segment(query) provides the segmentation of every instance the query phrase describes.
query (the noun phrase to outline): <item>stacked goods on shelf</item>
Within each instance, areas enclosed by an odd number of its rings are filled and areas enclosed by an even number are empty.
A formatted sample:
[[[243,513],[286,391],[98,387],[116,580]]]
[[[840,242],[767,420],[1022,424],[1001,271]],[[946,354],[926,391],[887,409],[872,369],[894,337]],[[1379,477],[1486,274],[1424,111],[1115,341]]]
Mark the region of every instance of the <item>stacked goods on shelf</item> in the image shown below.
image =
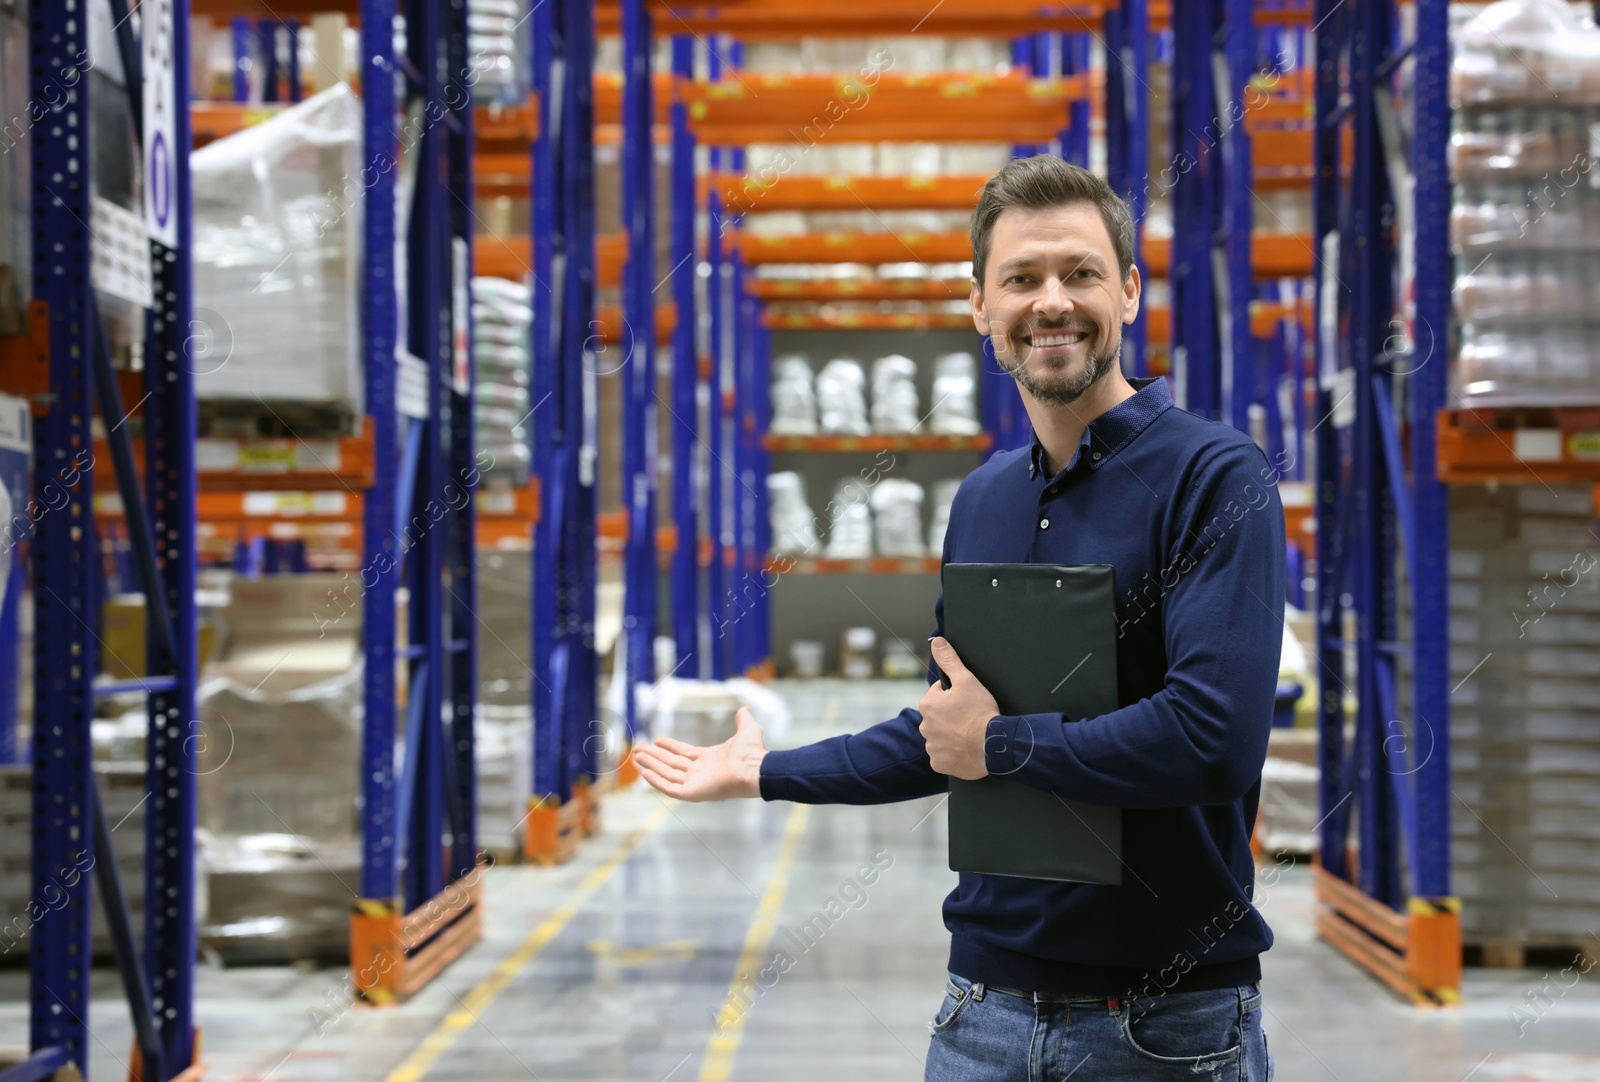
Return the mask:
[[[834,559],[863,559],[873,554],[873,528],[869,500],[869,491],[857,478],[846,478],[837,484],[829,510],[830,528],[826,551],[828,557]]]
[[[478,624],[478,703],[506,707],[529,704],[532,691],[532,636],[530,615],[532,603],[532,563],[527,549],[502,550],[481,547],[477,554],[478,591],[476,613]]]
[[[79,876],[95,880],[94,862],[87,853],[79,867],[59,869],[54,891],[47,882],[36,896],[32,882],[32,766],[22,764],[0,766],[0,911],[4,916],[0,928],[0,960],[16,962],[26,956],[32,926],[42,920],[62,919],[48,899],[61,896],[59,888],[71,885]],[[95,764],[96,781],[112,835],[111,840],[136,939],[142,934],[145,884],[145,771],[141,742],[136,761],[100,761]],[[97,881],[92,892],[91,949],[97,957],[112,953],[112,944]],[[203,914],[205,894],[203,887],[196,898],[199,909]],[[139,720],[147,725],[148,719],[141,710]]]
[[[865,393],[865,374],[860,362],[849,358],[837,358],[826,363],[817,375],[816,396],[821,431],[825,434],[848,435],[866,435],[871,431]]]
[[[29,158],[25,147],[23,153],[8,154],[0,166],[0,335],[19,335],[25,332],[31,257]],[[15,150],[27,125],[33,123],[32,106],[27,100],[27,74],[24,60],[28,45],[28,25],[25,11],[8,4],[0,12],[0,94],[7,120],[5,150]]]
[[[1488,8],[1459,30],[1451,75],[1451,95],[1458,122],[1449,153],[1457,191],[1450,232],[1462,273],[1455,286],[1455,305],[1462,328],[1456,388],[1462,406],[1600,405],[1600,347],[1596,343],[1600,305],[1600,172],[1593,167],[1600,150],[1600,31],[1560,0],[1505,0]]]
[[[874,432],[888,434],[907,434],[916,432],[920,426],[920,414],[916,384],[917,364],[909,358],[897,354],[880,358],[873,364],[871,419]]]
[[[977,376],[976,361],[971,353],[953,352],[937,357],[927,426],[929,431],[941,435],[974,436],[982,431],[977,402]]]
[[[809,362],[803,355],[791,354],[778,359],[774,366],[774,376],[770,391],[772,410],[771,433],[785,435],[812,435],[818,432],[817,398],[813,375]]]
[[[478,277],[472,281],[476,374],[474,389],[474,411],[479,462],[488,454],[491,465],[485,472],[485,481],[505,481],[518,487],[528,483],[531,464],[530,442],[525,424],[529,421],[528,385],[530,370],[529,330],[532,318],[528,286],[498,278]]]
[[[798,473],[791,471],[779,471],[768,476],[773,554],[797,556],[813,553],[818,544],[815,517],[806,499],[804,482]]]
[[[1451,489],[1450,616],[1451,711],[1452,843],[1453,889],[1462,900],[1463,939],[1468,943],[1489,946],[1571,946],[1591,938],[1595,905],[1600,905],[1600,550],[1588,486],[1453,486]],[[1426,754],[1432,735],[1422,723],[1411,736],[1415,755]]]
[[[528,796],[532,791],[532,717],[525,692],[522,705],[508,706],[479,705],[474,733],[474,750],[476,765],[477,843],[481,851],[500,856],[519,854],[522,848],[521,826],[526,818]]]
[[[948,526],[951,506],[962,479],[954,478],[938,482],[932,489],[933,507],[928,533],[927,549],[930,554],[941,555]]]
[[[530,90],[529,51],[524,42],[531,25],[521,0],[469,0],[469,37],[468,52],[471,59],[471,82],[475,102],[482,104],[493,102],[504,104],[517,103],[526,99]]]
[[[922,521],[923,487],[914,482],[897,478],[888,478],[878,482],[871,491],[869,502],[872,513],[877,553],[884,556],[919,558],[926,554]]]
[[[350,576],[304,574],[233,580],[217,658],[207,669],[197,697],[201,733],[199,823],[208,838],[203,857],[213,902],[201,940],[228,959],[334,956],[347,947],[350,890],[361,863],[357,806],[361,736],[360,589]]]
[[[361,106],[351,88],[341,83],[268,120],[196,150],[193,156],[195,318],[209,335],[205,360],[196,364],[197,393],[202,400],[289,400],[338,406],[352,417],[362,412],[363,379],[359,364],[357,291],[361,245]]]

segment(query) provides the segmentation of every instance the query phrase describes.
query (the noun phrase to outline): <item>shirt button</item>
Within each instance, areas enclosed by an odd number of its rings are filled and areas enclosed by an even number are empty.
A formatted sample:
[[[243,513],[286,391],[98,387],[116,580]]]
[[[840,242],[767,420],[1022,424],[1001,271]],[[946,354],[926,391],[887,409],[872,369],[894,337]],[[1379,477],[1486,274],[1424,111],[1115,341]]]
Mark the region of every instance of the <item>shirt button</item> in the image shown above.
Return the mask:
[[[1048,529],[1049,525],[1049,518],[1043,518],[1040,522],[1040,529]]]
[[[1091,455],[1093,460],[1100,460],[1102,456],[1100,452],[1095,452]]]

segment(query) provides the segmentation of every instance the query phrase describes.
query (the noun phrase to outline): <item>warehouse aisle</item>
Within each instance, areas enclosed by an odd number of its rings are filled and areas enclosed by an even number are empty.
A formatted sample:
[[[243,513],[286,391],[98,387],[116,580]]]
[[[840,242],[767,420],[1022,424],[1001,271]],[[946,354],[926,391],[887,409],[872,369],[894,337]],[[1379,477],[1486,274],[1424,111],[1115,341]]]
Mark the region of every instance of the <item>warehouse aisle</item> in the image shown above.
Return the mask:
[[[490,873],[488,937],[412,1003],[390,1012],[347,1009],[339,970],[201,968],[197,1003],[211,1079],[232,1082],[590,1079],[689,1082],[696,1079],[919,1079],[929,1020],[940,1000],[946,940],[938,905],[954,878],[945,866],[944,822],[935,799],[875,808],[668,804],[640,789],[610,800],[604,836],[560,869],[505,867]],[[1266,961],[1267,1029],[1282,1081],[1571,1082],[1600,1078],[1600,978],[1582,978],[1549,1006],[1525,1006],[1543,972],[1468,971],[1466,1008],[1418,1012],[1393,1001],[1343,959],[1311,940],[1311,891],[1302,869],[1264,869],[1260,903],[1279,936]],[[916,684],[822,682],[781,685],[797,711],[794,742],[880,720],[916,697]],[[112,973],[102,971],[96,980],[94,1078],[120,1078],[130,1035]],[[25,1040],[24,970],[0,973],[15,995],[0,1011],[0,1041]],[[730,998],[729,981],[740,970],[758,975],[754,989]],[[1526,1023],[1521,1037],[1507,1010],[1520,1003]]]

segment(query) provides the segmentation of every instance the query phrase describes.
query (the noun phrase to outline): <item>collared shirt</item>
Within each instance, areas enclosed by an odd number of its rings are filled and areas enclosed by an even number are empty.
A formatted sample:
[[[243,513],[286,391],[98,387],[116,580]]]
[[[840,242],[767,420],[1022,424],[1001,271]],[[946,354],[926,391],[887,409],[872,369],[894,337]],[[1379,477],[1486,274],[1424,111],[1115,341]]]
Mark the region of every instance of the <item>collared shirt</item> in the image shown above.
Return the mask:
[[[1177,991],[1246,983],[1259,978],[1258,954],[1272,942],[1267,925],[1249,902],[1255,872],[1250,847],[1281,649],[1286,543],[1275,473],[1246,435],[1175,408],[1164,380],[1137,381],[1135,394],[1092,421],[1067,467],[1049,477],[1039,445],[998,453],[963,482],[951,510],[944,562],[1111,564],[1115,573],[1118,710],[1090,719],[1047,714],[993,718],[985,746],[988,770],[1082,802],[1123,808],[1124,884],[1112,887],[963,874],[943,910],[952,935],[951,969],[972,980],[1041,992],[1137,992],[1136,980],[1176,965],[1185,974]],[[760,771],[763,797],[813,802],[877,803],[943,792],[948,783],[928,765],[916,710],[879,725],[802,748],[768,753]],[[1080,658],[1063,642],[1063,675]],[[942,634],[942,600],[934,615]]]

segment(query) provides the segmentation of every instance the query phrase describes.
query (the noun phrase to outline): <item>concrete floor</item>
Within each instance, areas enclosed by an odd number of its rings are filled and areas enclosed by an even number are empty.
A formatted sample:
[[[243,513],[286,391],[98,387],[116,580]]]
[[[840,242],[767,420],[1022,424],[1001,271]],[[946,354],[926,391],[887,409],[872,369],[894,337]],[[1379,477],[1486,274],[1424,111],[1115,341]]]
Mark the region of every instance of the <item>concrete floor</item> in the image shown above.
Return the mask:
[[[944,819],[933,800],[875,808],[671,804],[641,787],[607,801],[604,833],[560,868],[500,867],[487,876],[487,936],[411,1003],[386,1011],[347,1009],[342,971],[268,968],[199,971],[198,1012],[211,1079],[226,1082],[341,1080],[613,1080],[920,1079],[929,1021],[940,1001],[947,939],[938,911],[955,877],[945,866]],[[1284,869],[1260,901],[1278,939],[1264,961],[1267,1032],[1281,1081],[1590,1082],[1600,1078],[1600,975],[1583,978],[1520,1035],[1508,1014],[1544,972],[1468,970],[1462,1008],[1423,1012],[1404,1005],[1312,936],[1312,901],[1305,871]],[[797,713],[793,744],[817,737],[829,718],[835,731],[860,727],[889,716],[921,694],[917,684],[781,684]],[[113,973],[96,976],[92,1080],[121,1079],[131,1032]],[[852,908],[808,948],[792,936],[875,853],[886,869]],[[0,972],[0,1044],[26,1041],[25,971]],[[782,947],[794,964],[747,999],[728,999],[734,973],[764,967]]]

